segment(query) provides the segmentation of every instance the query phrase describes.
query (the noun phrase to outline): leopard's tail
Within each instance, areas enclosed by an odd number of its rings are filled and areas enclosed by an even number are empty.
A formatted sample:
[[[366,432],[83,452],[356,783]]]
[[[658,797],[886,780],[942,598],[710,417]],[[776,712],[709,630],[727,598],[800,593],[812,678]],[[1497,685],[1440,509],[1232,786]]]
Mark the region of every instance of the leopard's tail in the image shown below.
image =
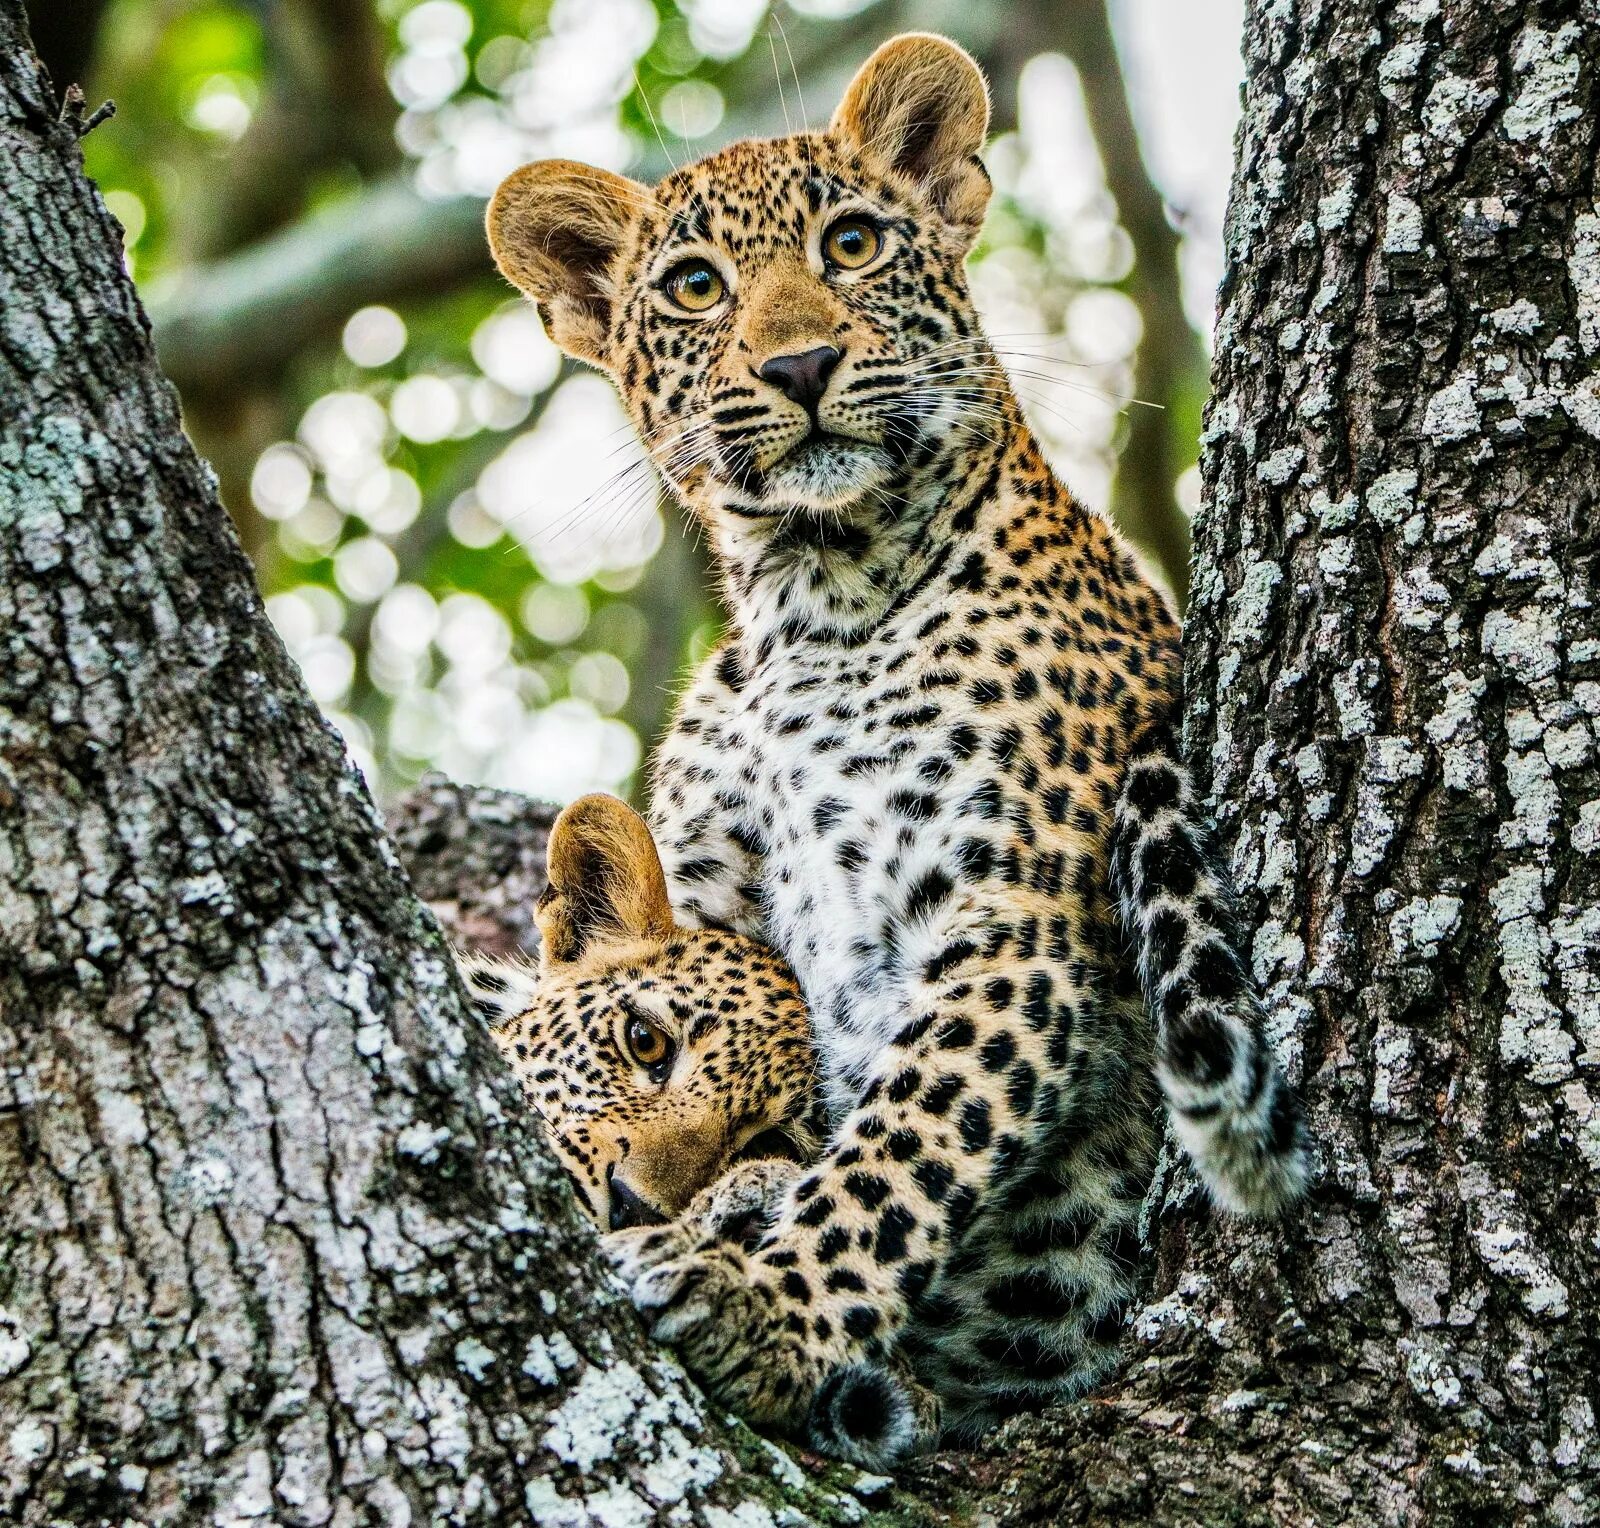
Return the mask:
[[[843,1365],[828,1374],[813,1397],[807,1422],[807,1443],[819,1452],[872,1469],[891,1468],[936,1446],[940,1431],[940,1406],[937,1396],[914,1378],[906,1364],[896,1357],[886,1361],[866,1361]]]
[[[1178,1137],[1217,1203],[1234,1212],[1266,1216],[1283,1208],[1304,1190],[1310,1171],[1303,1113],[1262,1032],[1262,1006],[1244,960],[1231,880],[1215,842],[1215,833],[1167,732],[1157,729],[1143,737],[1132,753],[1116,807],[1111,850],[1111,885],[1156,1030],[1156,1070]]]

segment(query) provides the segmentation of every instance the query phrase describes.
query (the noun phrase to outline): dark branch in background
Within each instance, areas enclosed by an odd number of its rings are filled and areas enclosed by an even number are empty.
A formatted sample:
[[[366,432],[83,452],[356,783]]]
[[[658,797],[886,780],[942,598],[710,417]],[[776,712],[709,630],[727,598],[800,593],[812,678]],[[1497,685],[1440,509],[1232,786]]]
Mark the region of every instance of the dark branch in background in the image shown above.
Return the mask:
[[[693,634],[718,617],[713,597],[709,554],[703,530],[670,499],[664,499],[665,537],[630,600],[644,619],[649,634],[642,653],[629,665],[630,696],[622,714],[642,743],[646,762],[651,759],[671,719],[677,696],[686,677],[685,666]],[[641,796],[646,772],[641,770],[635,794]]]
[[[191,247],[201,259],[222,256],[281,227],[300,214],[324,174],[352,168],[365,177],[394,166],[401,156],[393,136],[395,106],[386,82],[387,37],[373,0],[253,0],[251,7],[260,14],[266,56],[265,91],[244,136],[227,157],[219,173],[200,182],[201,203],[190,211]]]
[[[74,82],[66,88],[60,115],[62,121],[68,123],[80,139],[116,114],[115,102],[108,99],[92,111],[87,111],[86,99],[81,86]]]
[[[1195,417],[1185,403],[1203,397],[1207,370],[1205,352],[1183,309],[1178,261],[1179,240],[1143,158],[1105,0],[1070,0],[1050,6],[1054,38],[1078,68],[1090,125],[1101,154],[1106,181],[1134,249],[1135,263],[1125,287],[1141,315],[1143,332],[1136,356],[1133,395],[1160,408],[1131,405],[1126,436],[1117,464],[1111,507],[1116,523],[1161,569],[1182,608],[1188,602],[1190,527],[1176,496],[1177,477],[1196,458]]]
[[[335,336],[352,311],[372,302],[394,303],[425,293],[443,291],[489,270],[480,203],[467,197],[441,202],[426,201],[398,174],[220,261],[193,269],[150,291],[149,304],[163,368],[186,396],[214,395],[272,380],[288,362]]]
[[[61,100],[71,85],[88,85],[101,23],[108,6],[108,0],[25,0],[24,8],[38,55],[49,73],[56,97]]]

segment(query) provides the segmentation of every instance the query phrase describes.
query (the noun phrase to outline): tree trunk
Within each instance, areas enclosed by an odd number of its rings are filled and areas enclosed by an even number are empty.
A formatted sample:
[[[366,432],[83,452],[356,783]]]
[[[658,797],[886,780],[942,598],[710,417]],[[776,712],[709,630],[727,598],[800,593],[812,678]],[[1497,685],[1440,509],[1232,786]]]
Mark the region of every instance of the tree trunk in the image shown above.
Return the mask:
[[[1593,203],[1600,18],[1496,0],[1409,0],[1374,22],[1362,0],[1261,0],[1254,14],[1191,621],[1190,745],[1213,788],[1260,931],[1254,953],[1310,1107],[1325,1172],[1314,1203],[1281,1226],[1218,1225],[1175,1169],[1151,1200],[1156,1276],[1124,1377],[1091,1399],[1009,1427],[977,1456],[941,1454],[911,1469],[897,1494],[833,1471],[818,1478],[716,1417],[618,1302],[507,1074],[464,1013],[436,926],[419,904],[355,778],[268,627],[207,475],[182,439],[107,218],[26,52],[16,0],[0,4],[0,874],[0,1513],[23,1522],[698,1522],[768,1528],[780,1522],[1583,1522],[1596,1518],[1595,1179],[1598,1171],[1600,625],[1590,584],[1600,483],[1600,216]],[[397,823],[418,879],[464,939],[523,941],[542,818],[508,800],[429,786]]]

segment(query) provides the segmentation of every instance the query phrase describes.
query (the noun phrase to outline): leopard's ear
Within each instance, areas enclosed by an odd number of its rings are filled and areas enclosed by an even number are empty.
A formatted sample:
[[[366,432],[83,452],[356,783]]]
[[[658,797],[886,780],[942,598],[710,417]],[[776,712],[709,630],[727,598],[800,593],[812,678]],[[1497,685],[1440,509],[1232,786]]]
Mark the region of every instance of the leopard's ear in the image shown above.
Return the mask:
[[[953,41],[931,34],[907,33],[882,44],[857,73],[833,119],[830,130],[870,158],[910,178],[926,191],[947,221],[971,242],[980,228],[990,193],[990,181],[978,157],[989,128],[988,88],[976,62]]]
[[[549,883],[536,912],[546,965],[575,961],[601,943],[667,936],[674,924],[661,862],[647,825],[639,815],[616,797],[593,793],[572,803],[560,814],[551,832],[547,854]]]
[[[491,251],[501,272],[537,303],[551,338],[570,355],[606,367],[616,292],[613,282],[615,262],[634,220],[652,201],[652,193],[641,184],[607,171],[570,161],[548,160],[524,165],[501,182],[489,205],[486,222]]]

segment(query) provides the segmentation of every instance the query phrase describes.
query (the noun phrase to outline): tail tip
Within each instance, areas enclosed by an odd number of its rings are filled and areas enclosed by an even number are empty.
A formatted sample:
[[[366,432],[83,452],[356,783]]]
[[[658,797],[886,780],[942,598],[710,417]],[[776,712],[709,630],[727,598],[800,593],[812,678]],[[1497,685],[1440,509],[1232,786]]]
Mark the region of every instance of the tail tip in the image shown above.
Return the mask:
[[[1267,1219],[1281,1214],[1305,1194],[1313,1177],[1313,1160],[1303,1112],[1295,1096],[1281,1082],[1264,1121],[1229,1130],[1210,1129],[1182,1141],[1212,1199],[1226,1212],[1246,1218]]]
[[[886,1367],[871,1362],[843,1365],[827,1376],[813,1400],[808,1421],[809,1441],[819,1452],[870,1468],[892,1467],[910,1456],[919,1445],[921,1432],[917,1408],[906,1382]]]

